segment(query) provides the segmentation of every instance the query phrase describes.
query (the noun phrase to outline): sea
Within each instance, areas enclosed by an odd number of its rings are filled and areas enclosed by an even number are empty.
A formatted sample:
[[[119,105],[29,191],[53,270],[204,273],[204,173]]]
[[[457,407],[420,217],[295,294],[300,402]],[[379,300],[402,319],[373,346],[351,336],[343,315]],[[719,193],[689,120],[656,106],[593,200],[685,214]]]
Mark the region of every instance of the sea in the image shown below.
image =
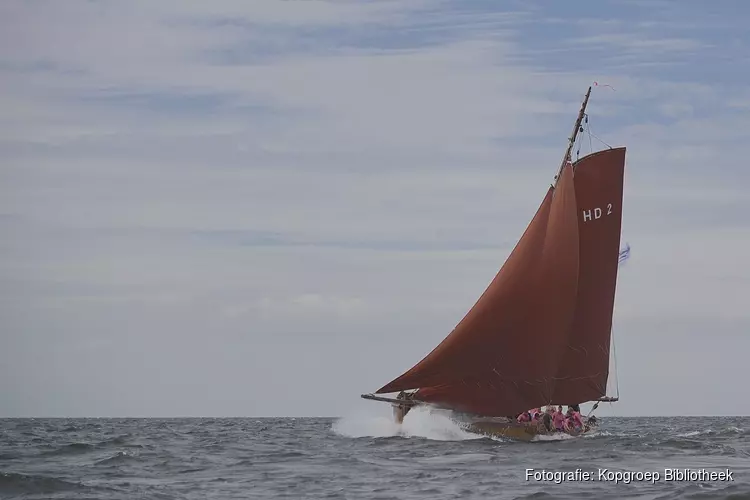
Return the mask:
[[[338,418],[150,418],[0,419],[0,499],[400,499],[573,499],[592,498],[705,499],[750,499],[750,417],[698,417],[602,418],[599,430],[582,437],[548,437],[525,443],[493,439],[469,433],[445,415],[418,408],[411,412],[400,427],[386,416],[361,414]]]

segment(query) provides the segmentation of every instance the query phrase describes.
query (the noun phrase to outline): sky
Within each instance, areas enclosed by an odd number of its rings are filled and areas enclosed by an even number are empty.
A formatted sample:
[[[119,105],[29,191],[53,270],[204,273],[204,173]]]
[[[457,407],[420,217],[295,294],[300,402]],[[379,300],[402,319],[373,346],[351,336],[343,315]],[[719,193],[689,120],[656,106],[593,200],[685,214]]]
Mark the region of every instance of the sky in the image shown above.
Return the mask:
[[[598,415],[749,415],[745,361],[750,353],[750,207],[746,146],[750,137],[750,4],[738,1],[407,1],[43,1],[8,0],[0,4],[0,333],[0,416],[335,416],[358,412],[389,413],[388,405],[359,399],[404,372],[436,346],[472,306],[507,257],[553,180],[584,93],[594,80],[612,87],[595,86],[588,109],[593,137],[581,141],[580,156],[609,145],[628,147],[622,238],[633,250],[620,271],[614,320],[620,402],[601,405]]]

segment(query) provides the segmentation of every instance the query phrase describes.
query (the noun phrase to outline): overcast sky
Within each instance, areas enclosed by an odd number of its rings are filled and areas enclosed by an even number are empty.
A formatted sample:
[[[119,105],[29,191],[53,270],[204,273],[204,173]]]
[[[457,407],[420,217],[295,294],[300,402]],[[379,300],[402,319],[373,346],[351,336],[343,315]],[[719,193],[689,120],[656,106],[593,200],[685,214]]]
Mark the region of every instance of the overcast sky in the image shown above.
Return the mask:
[[[608,145],[628,147],[622,240],[632,246],[631,258],[621,269],[615,315],[620,403],[600,409],[600,415],[750,414],[746,370],[750,347],[750,173],[745,148],[750,138],[750,5],[742,1],[443,2],[432,0],[353,2],[291,1],[8,1],[0,5],[0,404],[0,416],[265,416],[339,415],[354,411],[388,412],[387,405],[359,400],[411,367],[445,337],[484,290],[520,236],[554,176],[585,90],[594,80],[614,86],[595,88],[590,102],[591,130]],[[579,154],[606,147],[587,135]]]

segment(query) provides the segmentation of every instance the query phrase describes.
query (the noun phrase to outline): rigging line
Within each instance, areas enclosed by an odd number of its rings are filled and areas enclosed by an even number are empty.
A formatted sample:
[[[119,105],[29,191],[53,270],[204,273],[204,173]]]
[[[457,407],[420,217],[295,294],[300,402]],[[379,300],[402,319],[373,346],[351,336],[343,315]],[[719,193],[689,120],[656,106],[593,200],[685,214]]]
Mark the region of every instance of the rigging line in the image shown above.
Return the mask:
[[[619,385],[618,366],[616,352],[616,345],[614,333],[614,329],[612,332],[612,347],[615,366],[616,391],[616,396],[619,400]]]
[[[610,149],[613,147],[600,138],[595,134],[592,132],[590,124],[588,124],[587,129],[589,135],[594,137],[595,138]]]
[[[590,132],[592,136],[605,145],[610,149],[612,149],[612,146],[607,143],[592,132]]]
[[[587,113],[585,120],[586,125],[585,126],[587,134],[589,139],[590,147],[590,153],[593,153],[593,148],[591,135],[591,131],[589,123],[589,117]]]

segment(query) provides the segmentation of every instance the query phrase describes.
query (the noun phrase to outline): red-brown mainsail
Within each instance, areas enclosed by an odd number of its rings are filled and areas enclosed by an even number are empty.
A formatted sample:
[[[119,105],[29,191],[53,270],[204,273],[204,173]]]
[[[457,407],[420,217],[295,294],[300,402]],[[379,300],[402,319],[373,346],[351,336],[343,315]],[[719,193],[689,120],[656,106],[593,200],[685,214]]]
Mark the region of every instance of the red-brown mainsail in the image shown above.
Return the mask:
[[[503,266],[480,298],[456,327],[436,348],[412,368],[376,392],[381,394],[414,389],[413,400],[483,416],[510,416],[547,404],[577,404],[602,398],[605,394],[609,368],[609,352],[619,252],[622,209],[625,148],[611,149],[591,154],[573,164],[568,161],[590,93],[590,87],[574,129],[556,184],[549,189],[531,222]]]
[[[561,404],[577,404],[582,402],[596,400],[605,396],[609,371],[611,333],[618,268],[621,229],[625,154],[625,147],[601,151],[587,156],[574,164],[574,179],[578,211],[579,233],[579,271],[576,310],[574,319],[557,377],[552,401]]]

